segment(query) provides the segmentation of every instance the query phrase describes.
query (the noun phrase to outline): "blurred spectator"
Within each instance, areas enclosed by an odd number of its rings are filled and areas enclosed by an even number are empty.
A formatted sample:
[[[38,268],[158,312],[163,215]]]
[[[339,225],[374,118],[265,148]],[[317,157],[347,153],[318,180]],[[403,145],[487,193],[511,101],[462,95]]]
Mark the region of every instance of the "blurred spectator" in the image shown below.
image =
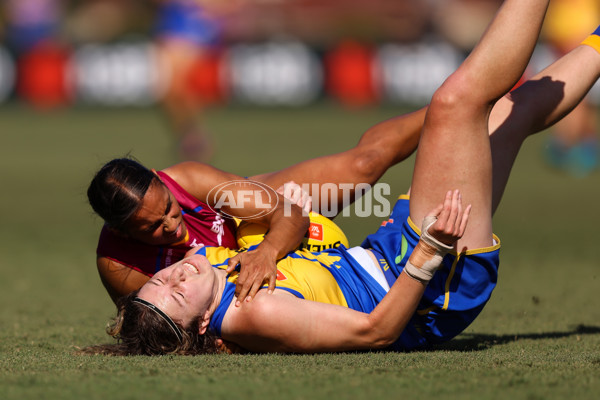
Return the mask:
[[[199,95],[203,92],[199,87],[215,91],[213,82],[208,82],[205,76],[207,71],[216,74],[212,51],[218,48],[221,43],[224,17],[232,10],[236,9],[240,0],[227,1],[207,0],[83,0],[75,7],[69,19],[69,31],[75,40],[82,43],[116,41],[138,33],[142,37],[152,36],[155,43],[155,57],[159,78],[160,103],[176,142],[178,156],[185,160],[207,160],[211,155],[213,146],[210,137],[202,125],[202,114],[205,100]]]
[[[2,2],[5,21],[5,45],[16,61],[16,91],[19,97],[38,107],[45,108],[66,104],[70,99],[70,93],[67,80],[66,67],[68,63],[69,50],[62,42],[61,24],[63,15],[63,2],[59,0],[6,0]]]
[[[284,36],[289,36],[314,46],[323,47],[333,46],[346,40],[355,40],[365,43],[392,41],[410,42],[419,40],[429,31],[430,25],[431,1],[398,0],[248,0],[249,4],[244,13],[234,20],[228,28],[229,33],[236,39],[264,40]]]
[[[222,29],[221,13],[226,10],[216,2],[197,0],[158,0],[159,6],[157,12],[154,32],[158,47],[159,70],[163,76],[167,77],[165,92],[162,99],[162,104],[172,130],[178,142],[180,158],[190,160],[208,160],[213,150],[210,137],[200,122],[203,107],[202,100],[191,84],[193,68],[202,58],[207,57],[211,49],[220,44]]]
[[[545,148],[545,158],[551,166],[567,171],[575,176],[582,177],[592,172],[598,165],[598,147],[596,107],[585,98],[570,114],[554,126],[553,133]],[[600,15],[600,3],[596,0],[554,0],[550,5],[546,19],[543,34],[548,43],[555,52],[556,59],[573,48],[589,35],[597,26]]]
[[[6,22],[5,43],[10,50],[17,55],[23,54],[29,52],[35,47],[45,43],[54,41],[58,39],[60,23],[62,15],[62,2],[59,0],[4,0],[3,3]]]
[[[138,35],[146,38],[151,25],[153,16],[153,5],[147,0],[74,0],[69,2],[69,8],[64,22],[66,32],[70,40],[77,44],[94,43],[105,43],[120,40],[129,36]]]

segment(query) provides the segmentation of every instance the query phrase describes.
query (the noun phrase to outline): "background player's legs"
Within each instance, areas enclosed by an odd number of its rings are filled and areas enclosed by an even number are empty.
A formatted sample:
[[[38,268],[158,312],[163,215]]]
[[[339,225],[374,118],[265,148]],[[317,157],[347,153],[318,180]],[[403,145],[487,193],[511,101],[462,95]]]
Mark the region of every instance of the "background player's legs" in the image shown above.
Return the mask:
[[[169,38],[162,40],[157,47],[157,52],[161,65],[161,70],[169,77],[167,86],[161,102],[162,107],[173,135],[176,139],[179,155],[182,160],[206,161],[210,158],[212,151],[211,141],[201,125],[203,107],[202,101],[199,96],[190,85],[190,78],[193,66],[203,56],[204,52],[198,45],[188,41]]]
[[[436,207],[449,189],[460,189],[463,197],[463,204],[473,206],[467,231],[458,244],[459,248],[478,248],[492,245],[491,211],[492,207],[492,165],[488,124],[488,117],[494,103],[514,86],[525,70],[537,40],[549,0],[506,0],[501,7],[478,44],[456,72],[451,75],[434,95],[425,120],[424,130],[419,145],[411,191],[410,214],[413,221],[419,223],[429,211]]]

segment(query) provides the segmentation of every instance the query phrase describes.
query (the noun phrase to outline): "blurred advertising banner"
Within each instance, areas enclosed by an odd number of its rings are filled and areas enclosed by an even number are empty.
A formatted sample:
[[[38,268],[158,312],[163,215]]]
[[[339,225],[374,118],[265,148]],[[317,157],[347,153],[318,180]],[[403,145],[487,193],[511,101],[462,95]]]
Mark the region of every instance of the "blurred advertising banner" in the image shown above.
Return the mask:
[[[309,104],[317,99],[320,95],[322,87],[323,77],[322,65],[316,54],[303,43],[291,41],[282,41],[257,44],[239,44],[229,48],[228,57],[229,79],[232,99],[238,102],[268,106],[297,106]]]
[[[6,50],[0,47],[0,103],[6,100],[10,93],[13,88],[15,79],[15,67],[14,62]]]
[[[348,40],[342,41],[328,49],[315,49],[297,40],[275,40],[262,42],[239,43],[220,48],[210,52],[196,62],[188,78],[190,87],[207,104],[243,104],[261,106],[303,106],[325,98],[334,100],[351,107],[381,104],[423,105],[427,103],[435,90],[464,58],[464,52],[443,41],[416,42],[411,44],[383,43],[375,45]],[[124,106],[146,106],[157,103],[163,94],[168,81],[158,66],[155,44],[148,41],[110,44],[86,44],[71,49],[55,46],[38,46],[16,59],[0,46],[0,103],[18,98],[38,107],[51,107],[75,104],[86,104],[117,107]],[[541,44],[534,54],[530,68],[532,73],[553,62],[552,53]],[[592,100],[599,103],[600,91],[597,84],[591,94]]]
[[[160,95],[160,79],[152,45],[145,43],[135,44],[99,45],[86,45],[74,50],[71,62],[73,74],[73,84],[77,100],[86,103],[98,104],[114,106],[129,105],[145,106],[156,102]]]

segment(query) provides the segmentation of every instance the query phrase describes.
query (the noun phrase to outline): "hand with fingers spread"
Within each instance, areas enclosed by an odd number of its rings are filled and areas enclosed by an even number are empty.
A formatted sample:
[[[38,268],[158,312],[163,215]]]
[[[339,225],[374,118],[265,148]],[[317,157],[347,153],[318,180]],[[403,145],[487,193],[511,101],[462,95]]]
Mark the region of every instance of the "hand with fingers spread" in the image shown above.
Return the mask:
[[[470,205],[463,210],[462,203],[462,196],[459,190],[455,190],[447,192],[443,203],[439,205],[426,216],[423,222],[422,239],[424,235],[428,239],[430,237],[444,244],[452,246],[462,237],[465,231],[471,209]]]
[[[464,235],[471,209],[470,205],[463,210],[462,203],[462,197],[459,190],[447,192],[443,203],[439,205],[426,216],[423,221],[420,241],[409,258],[404,270],[410,277],[426,285],[431,279],[436,271],[441,267],[444,256],[454,248],[454,244]]]
[[[278,200],[273,206],[273,211],[268,213],[259,221],[254,222],[270,227],[258,247],[239,253],[230,259],[226,271],[231,274],[237,268],[239,272],[236,284],[235,294],[236,298],[236,306],[240,305],[242,301],[250,301],[264,285],[268,283],[268,293],[272,293],[276,287],[277,267],[277,261],[298,247],[308,228],[309,224],[308,213],[312,205],[310,197],[307,192],[303,191],[300,185],[290,181],[279,188]],[[284,193],[288,207],[284,207]],[[305,207],[304,211],[299,207]]]
[[[236,302],[236,306],[240,305],[242,301],[249,301],[253,298],[266,281],[268,284],[268,292],[271,293],[275,290],[277,271],[276,263],[278,251],[266,241],[263,241],[256,249],[240,253],[230,259],[226,270],[228,274],[234,271],[239,264],[240,270],[235,289]]]

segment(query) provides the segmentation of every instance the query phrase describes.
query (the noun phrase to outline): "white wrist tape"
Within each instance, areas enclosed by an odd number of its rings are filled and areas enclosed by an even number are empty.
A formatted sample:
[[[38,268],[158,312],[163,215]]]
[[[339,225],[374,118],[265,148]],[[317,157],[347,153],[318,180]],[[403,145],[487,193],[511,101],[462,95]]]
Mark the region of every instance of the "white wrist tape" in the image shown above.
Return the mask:
[[[411,256],[404,267],[404,271],[412,278],[426,284],[431,280],[435,272],[441,267],[444,256],[453,249],[453,245],[448,245],[439,241],[429,234],[428,230],[438,219],[434,216],[426,216],[423,221],[421,233],[421,241],[426,246],[434,250],[433,256],[427,260],[418,263],[411,259],[416,258]]]

